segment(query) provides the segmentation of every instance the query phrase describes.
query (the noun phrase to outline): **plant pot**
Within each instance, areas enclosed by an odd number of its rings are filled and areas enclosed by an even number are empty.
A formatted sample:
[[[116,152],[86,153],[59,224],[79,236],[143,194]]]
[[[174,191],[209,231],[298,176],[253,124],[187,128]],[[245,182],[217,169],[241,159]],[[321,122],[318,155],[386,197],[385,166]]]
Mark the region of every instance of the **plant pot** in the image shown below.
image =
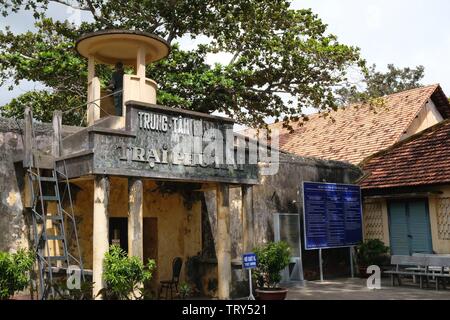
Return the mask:
[[[273,289],[256,289],[257,299],[258,300],[285,300],[288,290],[284,288],[275,288]]]

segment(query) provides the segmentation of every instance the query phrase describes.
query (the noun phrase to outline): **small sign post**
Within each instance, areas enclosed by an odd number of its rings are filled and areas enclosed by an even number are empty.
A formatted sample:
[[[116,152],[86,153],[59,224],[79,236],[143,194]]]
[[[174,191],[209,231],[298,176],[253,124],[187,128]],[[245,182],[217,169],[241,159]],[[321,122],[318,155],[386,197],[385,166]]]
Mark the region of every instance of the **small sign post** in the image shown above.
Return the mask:
[[[243,255],[243,265],[244,269],[247,269],[249,273],[249,289],[250,293],[248,299],[249,300],[255,300],[254,295],[253,297],[252,282],[252,275],[251,270],[257,267],[257,258],[255,253],[248,253]]]

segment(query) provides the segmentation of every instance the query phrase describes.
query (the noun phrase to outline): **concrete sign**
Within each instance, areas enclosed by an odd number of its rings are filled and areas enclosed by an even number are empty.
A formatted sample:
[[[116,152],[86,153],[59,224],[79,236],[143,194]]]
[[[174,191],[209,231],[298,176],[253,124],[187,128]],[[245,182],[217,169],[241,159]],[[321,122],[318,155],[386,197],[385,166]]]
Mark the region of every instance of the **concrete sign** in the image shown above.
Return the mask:
[[[252,158],[249,154],[249,144],[245,142],[244,137],[236,137],[233,131],[233,121],[225,118],[212,116],[191,111],[135,102],[127,103],[126,130],[117,130],[96,126],[90,127],[84,136],[80,136],[86,151],[74,150],[70,154],[80,154],[74,158],[69,154],[66,160],[70,178],[90,174],[102,174],[122,176],[132,176],[168,180],[199,182],[217,182],[243,184],[258,184],[258,174],[257,155]],[[254,148],[255,153],[260,150]]]

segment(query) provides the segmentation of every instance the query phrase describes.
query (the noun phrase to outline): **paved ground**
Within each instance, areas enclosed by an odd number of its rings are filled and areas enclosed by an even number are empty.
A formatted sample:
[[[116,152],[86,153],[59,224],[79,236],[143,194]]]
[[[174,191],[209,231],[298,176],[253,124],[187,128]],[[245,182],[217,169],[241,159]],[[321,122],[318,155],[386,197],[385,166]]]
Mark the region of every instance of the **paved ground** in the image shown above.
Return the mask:
[[[365,279],[356,278],[354,279],[347,279],[319,282],[306,282],[304,286],[298,285],[293,285],[289,287],[287,300],[412,300],[450,300],[450,290],[448,286],[446,290],[435,291],[433,283],[429,289],[420,289],[418,285],[411,282],[403,284],[401,287],[396,286],[392,287],[389,279],[382,279],[382,285],[380,290],[371,290],[367,288]]]

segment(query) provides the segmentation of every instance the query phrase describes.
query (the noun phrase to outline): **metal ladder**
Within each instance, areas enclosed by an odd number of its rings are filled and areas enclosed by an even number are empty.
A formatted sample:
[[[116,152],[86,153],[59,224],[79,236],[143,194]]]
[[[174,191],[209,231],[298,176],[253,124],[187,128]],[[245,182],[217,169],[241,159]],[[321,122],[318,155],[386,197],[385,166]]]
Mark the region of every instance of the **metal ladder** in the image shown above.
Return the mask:
[[[32,144],[31,159],[28,170],[28,175],[31,198],[31,206],[34,242],[34,247],[36,254],[38,267],[39,285],[39,299],[43,300],[55,298],[54,279],[56,270],[68,271],[69,266],[75,265],[80,268],[81,278],[84,282],[84,273],[75,217],[73,207],[72,197],[65,160],[61,160],[63,172],[57,170],[57,161],[53,159],[52,168],[40,168],[40,157],[43,156],[36,146],[35,132],[32,125]],[[78,257],[76,257],[69,252],[69,248],[66,225],[72,224],[72,233],[69,238],[75,247]],[[49,234],[47,227],[48,221],[51,221],[54,234]],[[68,202],[68,210],[64,210],[63,203],[66,198]],[[49,212],[49,206],[53,203],[56,205],[52,213]],[[49,241],[54,241],[53,249],[51,252]],[[57,247],[61,252],[57,254]]]

